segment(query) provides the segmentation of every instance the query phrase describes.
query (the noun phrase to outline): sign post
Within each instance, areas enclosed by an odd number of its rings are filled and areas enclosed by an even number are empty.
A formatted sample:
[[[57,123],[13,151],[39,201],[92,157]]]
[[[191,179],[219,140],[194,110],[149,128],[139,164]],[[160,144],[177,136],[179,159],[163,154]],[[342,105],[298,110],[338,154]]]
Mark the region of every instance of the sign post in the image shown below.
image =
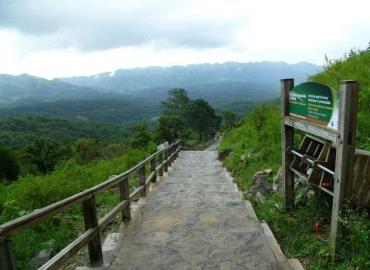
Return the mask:
[[[294,176],[295,172],[291,170],[290,165],[293,161],[292,154],[310,163],[313,168],[321,170],[332,175],[334,188],[332,192],[321,188],[321,181],[318,187],[333,196],[332,213],[330,231],[330,253],[333,260],[335,260],[338,235],[341,233],[339,220],[346,188],[350,182],[353,162],[355,151],[355,143],[356,132],[359,88],[357,81],[341,81],[340,90],[339,92],[325,85],[312,82],[303,83],[294,87],[294,79],[282,79],[281,84],[282,131],[282,170],[284,201],[284,209],[291,210],[294,206]],[[312,157],[293,149],[294,143],[294,130],[295,128],[310,134],[329,140],[336,149],[334,171],[330,170],[321,160],[316,160]],[[311,169],[306,172],[307,178],[313,170]]]

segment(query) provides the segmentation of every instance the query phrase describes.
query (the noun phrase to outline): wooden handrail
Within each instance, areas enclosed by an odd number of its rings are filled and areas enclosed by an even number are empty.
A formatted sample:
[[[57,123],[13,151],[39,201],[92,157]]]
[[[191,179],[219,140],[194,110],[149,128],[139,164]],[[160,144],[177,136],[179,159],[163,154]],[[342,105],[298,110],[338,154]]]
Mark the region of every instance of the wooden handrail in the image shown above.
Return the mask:
[[[39,223],[64,211],[82,202],[84,210],[85,232],[66,247],[39,269],[58,269],[62,264],[88,243],[89,249],[90,263],[94,266],[101,265],[103,261],[100,242],[100,233],[118,213],[122,212],[122,219],[127,221],[131,218],[130,209],[130,202],[146,195],[147,186],[156,180],[157,173],[162,177],[164,168],[165,172],[178,155],[181,148],[181,141],[176,141],[167,148],[158,151],[128,170],[101,183],[88,189],[42,208],[21,217],[0,225],[0,246],[1,270],[15,270],[16,268],[14,256],[9,237],[29,228],[35,224]],[[101,219],[97,221],[95,202],[95,194],[108,188],[119,185],[121,201]],[[134,172],[139,172],[139,187],[129,194],[128,187],[128,179]],[[151,172],[147,178],[145,178],[145,167],[149,162]],[[156,163],[158,156],[160,163]]]

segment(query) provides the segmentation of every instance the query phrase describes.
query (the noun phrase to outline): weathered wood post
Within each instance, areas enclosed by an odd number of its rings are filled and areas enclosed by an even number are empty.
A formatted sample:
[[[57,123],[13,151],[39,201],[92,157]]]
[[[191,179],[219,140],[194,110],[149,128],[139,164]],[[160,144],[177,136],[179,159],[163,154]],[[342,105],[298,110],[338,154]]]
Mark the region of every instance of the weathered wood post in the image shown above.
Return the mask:
[[[290,165],[293,161],[293,157],[287,153],[287,148],[293,147],[294,143],[294,131],[293,127],[288,126],[284,124],[284,116],[289,115],[289,91],[294,88],[294,79],[281,79],[281,98],[282,128],[281,141],[282,163],[282,167],[281,169],[283,185],[283,206],[285,210],[290,210],[294,208],[294,174],[290,169]]]
[[[97,235],[89,241],[88,245],[88,249],[91,267],[101,266],[103,263],[103,257],[101,244],[100,237],[100,233],[98,227],[98,220],[96,208],[95,198],[94,194],[92,197],[86,200],[82,203],[83,209],[85,229],[86,231],[90,229],[97,229],[98,231]]]
[[[339,236],[342,234],[339,221],[344,197],[346,184],[350,181],[350,178],[355,151],[355,145],[357,118],[358,103],[359,87],[357,81],[348,80],[346,81],[341,81],[340,88],[340,96],[338,130],[337,144],[334,181],[334,191],[332,211],[330,234],[330,252],[333,262],[336,256],[337,238],[339,232]]]
[[[0,269],[3,270],[16,270],[16,264],[12,246],[11,241],[2,236],[0,236]]]
[[[169,148],[166,148],[164,151],[164,157],[165,161],[164,168],[164,172],[168,172],[168,161],[169,153],[168,155]]]
[[[159,155],[159,164],[162,165],[164,158],[163,160],[163,156],[164,152],[161,152]],[[159,172],[159,176],[162,177],[163,177],[163,170],[164,172],[163,166],[161,166]]]
[[[156,182],[157,174],[155,171],[156,171],[156,157],[153,157],[152,161],[151,159],[151,172],[155,172],[153,178],[152,177],[151,182]]]
[[[144,188],[141,194],[140,193],[140,197],[145,197],[146,195],[146,190],[145,183],[146,179],[145,174],[145,164],[139,169],[138,174],[139,172],[139,185],[144,187]]]
[[[123,201],[125,200],[129,202],[128,203],[126,207],[122,210],[122,221],[125,222],[129,221],[131,218],[130,206],[129,197],[129,186],[128,179],[126,176],[126,178],[122,180],[119,184],[120,194],[120,200]]]

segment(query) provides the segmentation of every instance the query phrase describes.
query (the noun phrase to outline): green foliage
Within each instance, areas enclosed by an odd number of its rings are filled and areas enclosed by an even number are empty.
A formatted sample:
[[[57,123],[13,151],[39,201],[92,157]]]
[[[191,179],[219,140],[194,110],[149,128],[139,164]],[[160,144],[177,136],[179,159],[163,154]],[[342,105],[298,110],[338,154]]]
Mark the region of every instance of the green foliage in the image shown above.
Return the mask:
[[[235,127],[236,123],[236,113],[232,111],[228,110],[223,110],[222,113],[223,120],[222,127],[223,130],[230,130]]]
[[[22,148],[35,139],[42,137],[57,141],[63,144],[67,144],[83,138],[94,138],[101,141],[112,142],[129,137],[129,130],[127,126],[107,124],[103,123],[94,123],[87,121],[71,121],[57,118],[39,117],[12,117],[0,119],[0,144],[6,145],[13,148]]]
[[[190,98],[189,98],[185,89],[179,88],[174,88],[170,90],[169,91],[167,100],[162,102],[162,107],[164,108],[164,112],[166,113],[182,115],[190,102]]]
[[[189,135],[186,129],[186,123],[184,118],[179,115],[166,113],[167,114],[163,113],[160,117],[158,122],[157,129],[157,133],[158,141],[160,142],[165,141],[172,142],[177,139],[180,138],[187,138]]]
[[[339,85],[340,81],[349,79],[358,81],[360,86],[359,113],[358,112],[357,148],[370,150],[370,138],[369,134],[370,126],[370,48],[366,50],[358,51],[352,50],[341,59],[333,60],[326,59],[326,65],[323,71],[315,75],[310,77],[311,80],[329,85],[334,88],[339,89]]]
[[[266,200],[264,204],[257,204],[247,192],[252,184],[252,178],[255,173],[264,169],[271,168],[276,174],[281,162],[280,133],[280,112],[278,107],[261,106],[250,113],[240,121],[240,126],[226,133],[219,147],[219,151],[230,150],[231,154],[223,161],[227,168],[234,175],[236,182],[247,198],[251,200],[260,219],[264,220],[268,223],[287,256],[297,258],[302,262],[306,269],[312,270],[327,269],[333,270],[338,269],[370,269],[370,255],[368,251],[370,246],[370,221],[366,213],[359,212],[348,207],[346,213],[344,213],[342,223],[346,230],[346,237],[342,242],[338,251],[339,261],[332,264],[329,257],[328,235],[331,213],[331,200],[327,198],[325,194],[319,193],[310,201],[302,201],[302,189],[296,189],[296,207],[292,213],[283,212],[281,194],[273,193],[266,195]],[[315,222],[320,222],[321,230],[317,235],[314,228]]]
[[[192,132],[197,132],[199,137],[198,142],[202,141],[202,138],[206,139],[214,134],[220,124],[220,120],[216,115],[214,109],[205,101],[201,99],[191,100],[184,89],[178,88],[174,88],[169,91],[169,95],[167,100],[162,102],[164,110],[159,119],[159,123],[157,127],[157,140],[160,142],[166,140],[170,142],[177,138],[189,140]]]
[[[43,138],[39,138],[34,140],[31,144],[26,147],[25,152],[25,158],[29,160],[31,164],[36,165],[39,171],[43,174],[45,174],[52,171],[58,162],[58,161],[62,159],[65,154],[67,150],[60,145],[60,144],[55,141]]]
[[[95,139],[80,139],[74,143],[72,148],[73,150],[73,156],[76,158],[77,162],[81,164],[89,162],[95,159],[99,156],[99,152],[97,142]]]
[[[37,209],[77,193],[104,181],[112,175],[118,174],[130,168],[152,153],[153,147],[148,150],[142,149],[140,150],[136,149],[128,150],[124,153],[116,157],[104,160],[98,160],[85,164],[78,164],[73,158],[58,166],[51,174],[43,176],[35,176],[29,175],[21,177],[19,180],[9,185],[0,185],[0,224],[4,223]],[[80,207],[75,207],[30,229],[12,239],[16,253],[19,269],[25,269],[28,260],[43,248],[44,243],[51,239],[56,241],[58,251],[69,243],[83,231],[83,219]],[[99,194],[97,198],[98,213],[100,218],[108,211],[117,204],[119,195],[117,191],[108,191]],[[134,179],[130,179],[130,189],[134,188],[139,183]]]
[[[20,172],[20,168],[15,156],[14,155],[11,151],[5,147],[1,145],[0,146],[0,161],[1,159],[0,166],[0,180],[7,180],[12,181],[17,179]]]
[[[133,136],[131,140],[131,147],[135,149],[140,149],[147,148],[150,142],[151,138],[151,137],[148,131],[147,130],[147,126],[144,124],[137,124],[134,129],[135,129]]]
[[[216,116],[214,109],[206,101],[199,99],[190,102],[187,108],[186,118],[189,124],[189,126],[193,128],[199,135],[199,141],[201,142],[203,138],[207,140],[209,135],[212,136],[217,130],[220,124],[220,118]]]

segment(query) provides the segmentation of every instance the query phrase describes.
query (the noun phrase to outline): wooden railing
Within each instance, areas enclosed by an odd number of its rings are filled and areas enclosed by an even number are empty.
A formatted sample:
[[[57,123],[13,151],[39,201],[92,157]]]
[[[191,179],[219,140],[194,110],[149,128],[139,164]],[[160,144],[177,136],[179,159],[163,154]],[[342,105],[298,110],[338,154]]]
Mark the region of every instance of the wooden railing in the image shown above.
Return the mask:
[[[91,266],[101,266],[103,263],[103,259],[101,243],[101,233],[117,214],[121,213],[123,222],[131,219],[130,207],[130,203],[140,197],[145,197],[147,189],[150,183],[156,181],[157,175],[163,176],[163,172],[167,172],[168,168],[177,157],[181,147],[181,141],[177,141],[165,149],[156,152],[127,171],[86,190],[62,200],[32,212],[26,215],[1,225],[0,226],[0,270],[16,270],[16,263],[10,237],[28,228],[60,213],[82,202],[85,229],[84,233],[59,252],[45,264],[39,268],[43,270],[50,269],[57,269],[73,255],[86,245],[88,245],[88,251]],[[120,194],[120,203],[112,209],[102,218],[98,221],[95,199],[97,193],[118,185]],[[129,194],[128,178],[137,172],[139,179],[139,187]],[[147,177],[145,167],[150,164],[150,173]]]

